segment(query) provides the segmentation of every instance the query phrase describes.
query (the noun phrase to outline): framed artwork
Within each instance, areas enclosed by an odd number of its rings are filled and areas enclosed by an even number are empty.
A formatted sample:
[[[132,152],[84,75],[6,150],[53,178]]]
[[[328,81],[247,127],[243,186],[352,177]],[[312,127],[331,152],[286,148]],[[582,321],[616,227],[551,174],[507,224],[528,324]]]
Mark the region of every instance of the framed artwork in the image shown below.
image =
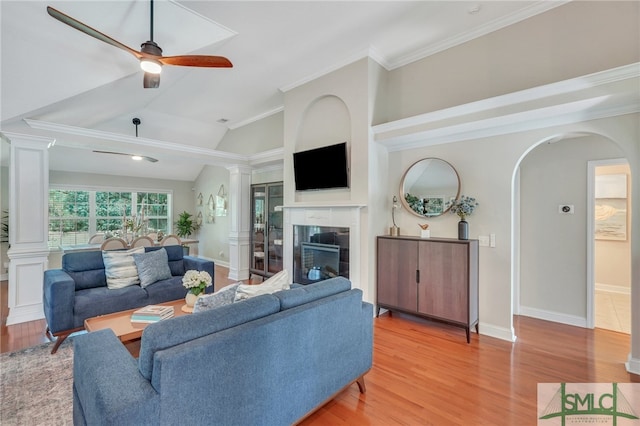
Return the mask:
[[[202,206],[203,204],[203,197],[202,193],[199,193],[197,197],[197,204],[198,206]]]
[[[600,175],[595,177],[595,210],[594,214],[595,222],[595,239],[602,240],[626,241],[627,237],[627,174],[610,174],[608,175]]]
[[[215,207],[215,216],[222,217],[227,216],[227,196],[223,185],[222,184],[216,196]]]
[[[206,223],[214,223],[215,221],[215,205],[213,195],[211,194],[209,198],[207,203],[206,216]]]

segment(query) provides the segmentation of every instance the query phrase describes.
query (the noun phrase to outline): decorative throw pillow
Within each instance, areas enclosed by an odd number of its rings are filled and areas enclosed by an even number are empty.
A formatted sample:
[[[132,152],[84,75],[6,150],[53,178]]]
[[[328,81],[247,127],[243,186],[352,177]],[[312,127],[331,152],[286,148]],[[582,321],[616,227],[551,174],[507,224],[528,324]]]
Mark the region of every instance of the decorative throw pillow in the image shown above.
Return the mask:
[[[161,247],[161,249],[144,253],[135,253],[133,256],[137,269],[141,287],[143,288],[160,280],[171,278],[172,276],[170,268],[168,264],[168,257],[166,249]]]
[[[234,283],[224,287],[216,292],[212,294],[201,296],[196,299],[193,312],[196,313],[205,311],[233,303],[237,287],[242,283]]]
[[[290,288],[291,281],[287,270],[283,270],[274,275],[259,285],[249,285],[245,284],[239,285],[236,290],[234,302],[236,302],[264,294],[270,294],[281,290],[285,290]]]
[[[137,248],[126,250],[102,251],[102,255],[105,268],[105,272],[108,289],[117,289],[139,284],[140,282],[137,270],[133,256],[134,253],[144,253],[144,247],[137,247]]]

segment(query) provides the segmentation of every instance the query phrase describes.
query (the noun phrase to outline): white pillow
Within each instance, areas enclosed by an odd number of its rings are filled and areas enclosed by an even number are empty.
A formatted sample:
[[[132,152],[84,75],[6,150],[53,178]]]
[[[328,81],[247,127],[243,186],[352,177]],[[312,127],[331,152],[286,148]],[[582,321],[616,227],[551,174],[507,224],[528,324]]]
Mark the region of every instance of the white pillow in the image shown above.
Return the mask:
[[[102,255],[105,268],[105,272],[108,289],[118,289],[133,285],[141,284],[133,255],[135,253],[144,253],[144,247],[138,247],[128,250],[124,250],[102,251]]]
[[[259,285],[242,284],[237,287],[234,302],[248,299],[263,294],[270,294],[281,290],[285,290],[290,288],[291,281],[287,270],[284,270],[274,275]]]

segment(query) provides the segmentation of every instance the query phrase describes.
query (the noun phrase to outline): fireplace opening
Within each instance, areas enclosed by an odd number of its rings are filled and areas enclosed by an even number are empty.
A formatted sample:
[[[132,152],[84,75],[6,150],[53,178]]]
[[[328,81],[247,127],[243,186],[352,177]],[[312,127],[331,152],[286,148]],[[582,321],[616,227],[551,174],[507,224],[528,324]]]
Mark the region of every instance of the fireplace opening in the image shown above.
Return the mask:
[[[293,269],[293,281],[302,284],[308,284],[339,276],[349,278],[349,228],[294,225],[294,231],[293,252],[294,256]]]

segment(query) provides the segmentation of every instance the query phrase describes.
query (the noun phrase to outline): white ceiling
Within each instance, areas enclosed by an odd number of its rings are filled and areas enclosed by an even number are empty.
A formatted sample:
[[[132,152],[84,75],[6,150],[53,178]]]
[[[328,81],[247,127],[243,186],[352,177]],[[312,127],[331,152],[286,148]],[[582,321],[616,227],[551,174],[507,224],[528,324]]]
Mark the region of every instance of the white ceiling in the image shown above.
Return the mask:
[[[368,55],[390,70],[555,7],[564,2],[518,1],[332,1],[155,1],[154,39],[168,56],[191,53],[226,56],[234,63],[233,69],[216,69],[163,66],[160,89],[143,89],[138,61],[130,54],[88,36],[50,17],[46,11],[47,4],[139,51],[140,44],[149,39],[149,1],[0,1],[1,27],[1,131],[54,137],[57,145],[50,152],[50,169],[195,181],[204,164],[219,164],[243,158],[214,151],[226,131],[282,109],[284,91]],[[126,157],[92,153],[94,149],[136,153],[159,158],[159,163],[133,163]],[[134,117],[142,119],[135,137]]]

